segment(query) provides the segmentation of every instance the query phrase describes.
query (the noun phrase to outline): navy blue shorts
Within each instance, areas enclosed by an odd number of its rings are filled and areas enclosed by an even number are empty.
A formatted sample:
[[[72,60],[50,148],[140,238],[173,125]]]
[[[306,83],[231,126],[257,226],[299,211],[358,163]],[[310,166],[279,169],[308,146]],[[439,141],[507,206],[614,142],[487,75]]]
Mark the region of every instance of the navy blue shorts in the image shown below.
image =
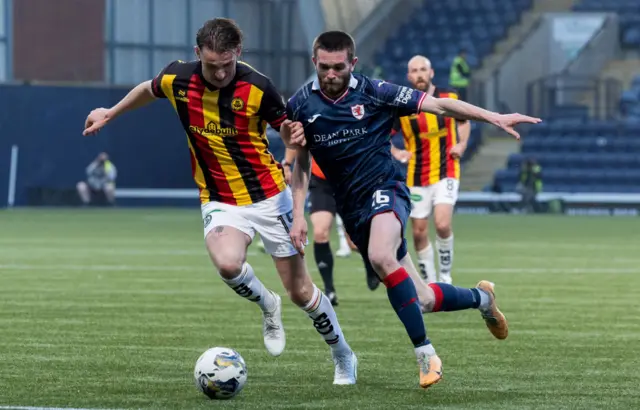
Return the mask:
[[[370,232],[371,222],[374,216],[386,212],[393,212],[401,224],[401,244],[397,252],[397,259],[400,260],[406,256],[407,252],[407,243],[404,233],[411,209],[410,194],[408,189],[404,183],[395,183],[395,182],[377,190],[369,201],[358,211],[348,212],[349,216],[343,219],[345,229],[354,243],[358,248],[368,268],[370,264],[368,257],[368,247],[370,236]]]

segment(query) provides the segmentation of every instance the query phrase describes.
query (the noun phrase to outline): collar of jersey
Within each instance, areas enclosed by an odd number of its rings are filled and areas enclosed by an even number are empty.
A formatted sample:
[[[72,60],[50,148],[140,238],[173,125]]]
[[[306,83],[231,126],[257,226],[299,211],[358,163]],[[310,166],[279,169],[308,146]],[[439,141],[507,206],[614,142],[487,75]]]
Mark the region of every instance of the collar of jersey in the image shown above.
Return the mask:
[[[352,75],[351,75],[349,83],[349,87],[345,92],[345,93],[336,99],[335,100],[330,98],[324,94],[320,88],[320,86],[319,82],[317,78],[313,81],[312,86],[312,91],[318,91],[322,94],[321,95],[328,99],[334,103],[335,103],[341,100],[345,97],[349,90],[349,88],[355,89],[358,85],[358,80]]]
[[[358,80],[352,75],[351,74],[349,84],[349,88],[353,88],[354,89],[356,88],[358,84]],[[312,87],[312,91],[316,91],[320,90],[320,85],[318,80],[317,78],[313,80]]]

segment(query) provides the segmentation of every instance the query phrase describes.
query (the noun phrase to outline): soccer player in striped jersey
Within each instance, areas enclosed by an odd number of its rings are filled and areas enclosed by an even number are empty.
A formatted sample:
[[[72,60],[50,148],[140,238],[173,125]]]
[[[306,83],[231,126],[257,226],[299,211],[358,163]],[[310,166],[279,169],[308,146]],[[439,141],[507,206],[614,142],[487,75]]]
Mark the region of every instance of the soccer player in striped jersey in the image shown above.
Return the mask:
[[[260,234],[274,262],[283,284],[293,302],[305,311],[312,320],[314,326],[330,348],[335,365],[334,384],[355,384],[357,359],[345,339],[330,301],[312,282],[301,254],[291,243],[289,235],[292,222],[292,194],[285,182],[282,168],[269,151],[265,131],[267,123],[278,130],[286,118],[284,102],[269,78],[238,60],[242,49],[242,31],[231,19],[217,18],[206,22],[197,34],[195,52],[198,60],[190,62],[174,61],[164,68],[154,79],[141,83],[111,109],[100,108],[91,112],[86,121],[84,135],[94,134],[119,115],[162,98],[167,99],[176,111],[186,133],[193,177],[199,189],[206,247],[213,262],[224,282],[240,296],[258,305],[263,312],[263,333],[265,346],[271,355],[280,356],[285,346],[285,336],[281,315],[281,298],[264,286],[246,261],[246,252],[256,232]]]
[[[400,117],[394,127],[394,132],[401,131],[404,137],[405,150],[400,150],[392,146],[392,154],[399,160],[408,162],[406,183],[410,189],[412,206],[410,217],[412,222],[414,245],[418,258],[418,265],[423,279],[428,283],[438,282],[452,283],[453,245],[452,220],[454,208],[458,195],[460,172],[460,157],[464,154],[470,133],[470,125],[469,121],[424,112],[420,112],[408,116]],[[408,79],[414,87],[432,97],[458,99],[455,91],[436,87],[432,82],[434,71],[429,60],[423,56],[414,56],[408,63]],[[436,231],[435,245],[439,264],[439,275],[435,275],[434,252],[428,237],[428,219],[432,214]]]

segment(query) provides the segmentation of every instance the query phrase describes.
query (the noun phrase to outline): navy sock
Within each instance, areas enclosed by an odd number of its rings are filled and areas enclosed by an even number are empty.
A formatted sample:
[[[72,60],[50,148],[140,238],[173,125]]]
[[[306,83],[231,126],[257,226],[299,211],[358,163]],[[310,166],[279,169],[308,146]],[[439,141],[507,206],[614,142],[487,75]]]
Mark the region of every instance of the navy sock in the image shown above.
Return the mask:
[[[325,289],[325,293],[335,292],[333,280],[333,267],[334,263],[333,256],[329,242],[325,243],[314,242],[314,255],[316,263],[324,284]]]
[[[430,343],[426,336],[426,330],[418,300],[416,289],[408,274],[404,268],[400,268],[384,278],[384,283],[387,288],[387,292],[389,300],[396,313],[403,324],[411,340],[415,347],[426,345]]]
[[[434,292],[435,296],[435,302],[433,312],[442,311],[455,311],[475,308],[479,307],[481,299],[479,290],[474,288],[472,289],[457,287],[449,284],[437,282],[439,283],[432,283],[428,285]]]

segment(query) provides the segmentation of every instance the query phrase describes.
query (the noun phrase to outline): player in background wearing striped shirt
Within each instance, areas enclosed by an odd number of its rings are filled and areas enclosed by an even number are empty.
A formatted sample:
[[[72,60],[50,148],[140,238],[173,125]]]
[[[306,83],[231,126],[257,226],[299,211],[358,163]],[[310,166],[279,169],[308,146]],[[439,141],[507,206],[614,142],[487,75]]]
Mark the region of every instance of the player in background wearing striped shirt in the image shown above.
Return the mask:
[[[458,195],[460,172],[460,157],[464,154],[470,134],[470,121],[424,112],[420,112],[398,118],[394,127],[394,132],[403,132],[405,150],[400,150],[392,146],[392,153],[395,158],[403,162],[408,162],[406,184],[410,188],[412,208],[410,216],[412,222],[414,245],[418,258],[418,264],[421,275],[427,283],[441,282],[452,284],[451,272],[453,260],[453,245],[452,220],[454,208]],[[455,91],[436,87],[432,82],[434,74],[430,61],[425,56],[415,56],[409,61],[407,77],[414,88],[424,92],[430,97],[458,99]],[[435,243],[439,264],[439,271],[437,276],[434,261],[434,252],[428,237],[428,219],[432,214],[436,231],[436,239]]]

